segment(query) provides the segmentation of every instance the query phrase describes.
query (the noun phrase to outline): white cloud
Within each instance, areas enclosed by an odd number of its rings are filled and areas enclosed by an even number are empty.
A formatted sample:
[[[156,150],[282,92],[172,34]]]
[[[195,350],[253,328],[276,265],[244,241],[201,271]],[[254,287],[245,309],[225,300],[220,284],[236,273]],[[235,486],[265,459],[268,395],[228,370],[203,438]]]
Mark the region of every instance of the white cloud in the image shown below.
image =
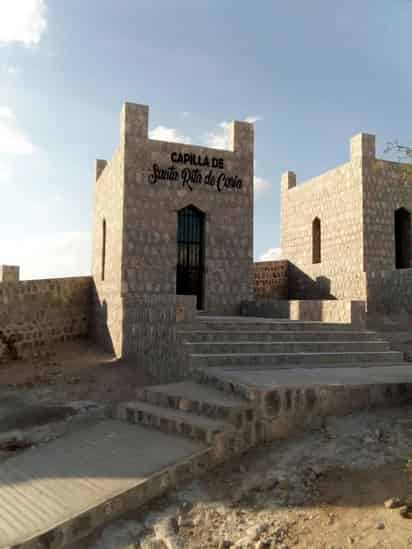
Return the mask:
[[[206,145],[212,148],[221,149],[229,149],[229,133],[231,124],[226,121],[222,121],[217,125],[216,129],[206,134]],[[261,116],[247,116],[243,121],[254,124],[256,122],[263,119]]]
[[[219,149],[229,149],[229,135],[230,123],[225,121],[219,123],[217,127],[214,131],[207,133],[206,138],[206,145],[209,147]]]
[[[5,67],[5,69],[6,73],[10,76],[15,76],[17,73],[17,68],[13,66],[9,65]]]
[[[248,116],[243,120],[245,121],[254,124],[259,121],[263,120],[263,117],[259,115],[254,115],[256,116]]]
[[[12,176],[12,166],[8,163],[0,160],[0,182],[3,183],[7,181],[10,181]]]
[[[174,128],[170,128],[160,125],[149,131],[149,139],[164,141],[169,142],[184,143],[188,144],[191,143],[191,139],[181,133],[178,129]]]
[[[272,261],[279,260],[281,257],[281,249],[279,248],[269,248],[266,252],[259,257],[257,261]]]
[[[50,235],[30,236],[22,236],[11,238],[2,238],[0,244],[0,264],[20,265],[21,279],[33,279],[72,276],[89,275],[91,271],[91,236],[89,232],[61,232]]]
[[[34,147],[30,140],[18,126],[15,116],[9,107],[5,106],[0,106],[0,155],[16,156],[21,155],[31,155],[34,151]]]
[[[0,66],[0,73],[6,76],[7,77],[11,78],[16,76],[18,71],[16,67],[12,65],[4,64]]]
[[[0,43],[7,43],[20,42],[28,46],[38,44],[47,27],[46,10],[46,5],[44,0],[1,0],[1,6],[0,29]]]
[[[254,192],[257,194],[262,194],[267,192],[271,190],[272,188],[271,182],[263,178],[256,176],[254,178]]]

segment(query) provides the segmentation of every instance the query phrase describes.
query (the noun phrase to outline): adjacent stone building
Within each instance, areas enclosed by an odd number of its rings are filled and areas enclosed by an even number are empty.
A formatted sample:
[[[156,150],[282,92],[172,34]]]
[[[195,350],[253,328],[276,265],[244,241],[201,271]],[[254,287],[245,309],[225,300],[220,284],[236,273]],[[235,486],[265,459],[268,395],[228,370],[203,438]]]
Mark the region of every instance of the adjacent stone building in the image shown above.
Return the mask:
[[[159,329],[156,315],[173,315],[179,296],[195,295],[197,308],[218,314],[234,314],[240,312],[240,302],[253,299],[253,125],[246,122],[232,122],[229,150],[220,150],[184,144],[155,141],[148,137],[148,106],[125,103],[121,115],[120,142],[110,161],[97,160],[94,200],[92,273],[95,287],[94,312],[96,338],[121,355],[134,354],[139,326],[150,324],[153,330]]]
[[[283,257],[289,261],[288,277],[289,299],[350,299],[367,301],[368,313],[389,313],[412,312],[412,271],[411,243],[412,179],[409,165],[375,158],[375,136],[367,134],[358,134],[350,140],[350,161],[298,186],[294,172],[283,174],[281,184],[281,244]]]

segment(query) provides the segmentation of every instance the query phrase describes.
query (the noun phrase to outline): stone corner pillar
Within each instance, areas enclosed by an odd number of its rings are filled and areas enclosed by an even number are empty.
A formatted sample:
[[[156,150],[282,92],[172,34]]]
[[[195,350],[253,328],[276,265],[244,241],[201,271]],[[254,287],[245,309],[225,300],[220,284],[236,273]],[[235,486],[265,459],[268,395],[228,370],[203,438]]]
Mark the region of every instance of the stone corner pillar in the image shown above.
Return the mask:
[[[20,267],[16,266],[0,265],[0,283],[3,282],[18,282],[20,279]]]

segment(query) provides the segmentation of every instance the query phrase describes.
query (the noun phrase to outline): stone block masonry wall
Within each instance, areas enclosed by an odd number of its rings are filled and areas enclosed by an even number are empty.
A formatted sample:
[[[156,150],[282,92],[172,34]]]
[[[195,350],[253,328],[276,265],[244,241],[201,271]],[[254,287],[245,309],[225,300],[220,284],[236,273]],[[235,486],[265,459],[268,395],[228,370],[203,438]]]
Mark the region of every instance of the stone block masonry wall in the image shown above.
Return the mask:
[[[131,345],[128,321],[132,318],[130,328],[138,324],[141,311],[132,311],[132,303],[147,308],[145,296],[159,295],[159,304],[155,304],[153,315],[160,311],[161,296],[170,296],[177,293],[177,266],[180,261],[183,266],[195,257],[201,257],[200,268],[203,292],[199,292],[199,305],[209,313],[222,314],[235,314],[239,312],[241,301],[253,299],[253,158],[254,138],[253,125],[246,122],[232,122],[229,150],[220,150],[186,144],[157,141],[149,138],[149,110],[147,106],[125,103],[121,113],[120,142],[111,161],[98,160],[96,164],[93,233],[93,313],[92,332],[95,339],[119,356],[130,354]],[[178,213],[188,207],[197,212],[204,223],[199,254],[187,237],[183,239],[190,249],[178,257]],[[182,293],[194,290],[189,286],[193,280],[187,272],[178,290]],[[159,333],[152,330],[153,336],[158,337]]]
[[[395,211],[402,207],[412,214],[412,166],[405,164],[375,159],[375,147],[374,136],[370,136],[370,146],[371,152],[369,157],[365,159],[363,166],[363,193],[364,215],[364,261],[365,269],[368,273],[395,270]],[[412,239],[412,232],[409,238]]]
[[[350,161],[311,180],[297,186],[295,173],[288,172],[282,176],[281,189],[281,241],[282,255],[290,261],[289,278],[289,296],[298,299],[322,299],[326,298],[351,299],[366,299],[366,288],[363,272],[363,228],[362,157],[363,151],[361,143],[356,136],[351,142],[351,156]],[[315,219],[320,219],[321,247],[320,263],[313,263],[312,225]]]
[[[274,300],[259,301],[243,304],[242,313],[247,316],[252,316],[272,318],[283,318],[292,320],[309,321],[317,321],[337,323],[347,323],[360,328],[366,326],[366,305],[365,301],[340,300],[296,300],[272,299]]]
[[[276,261],[258,262],[254,264],[255,282],[255,298],[258,300],[264,300],[278,298],[286,299],[288,295],[288,261],[282,260]]]
[[[68,278],[0,283],[0,360],[6,360],[19,357],[27,357],[39,355],[46,351],[48,345],[88,335],[90,313],[90,303],[92,280],[89,276],[77,278]]]
[[[369,273],[367,278],[368,292],[368,312],[367,317],[369,328],[376,329],[406,331],[410,332],[412,327],[412,269],[402,269],[400,270],[382,271]]]
[[[172,294],[176,292],[177,241],[177,219],[179,210],[192,205],[205,214],[204,249],[204,309],[210,313],[233,314],[239,313],[240,301],[252,298],[253,292],[253,125],[243,122],[233,122],[229,150],[220,150],[184,144],[156,141],[148,138],[148,108],[140,105],[126,104],[123,112],[122,133],[125,137],[124,243],[122,294]],[[217,181],[218,176],[241,180],[241,187],[218,186]],[[184,183],[184,175],[192,178],[190,183]],[[202,163],[207,157],[208,165]],[[184,158],[193,160],[184,162]]]
[[[123,236],[124,164],[124,149],[121,144],[116,150],[111,161],[97,160],[95,170],[95,183],[94,196],[92,262],[93,285],[91,334],[94,339],[110,352],[115,352],[117,356],[121,356],[122,348],[122,332],[123,308],[120,291],[122,278]]]
[[[141,366],[160,382],[168,382],[180,379],[187,375],[187,358],[184,353],[182,342],[178,332],[179,321],[186,322],[193,320],[196,306],[195,296],[183,296],[151,294],[153,295],[126,297],[123,301],[123,310],[124,314],[123,321],[123,356],[136,358],[137,367]],[[182,308],[185,312],[182,315]]]

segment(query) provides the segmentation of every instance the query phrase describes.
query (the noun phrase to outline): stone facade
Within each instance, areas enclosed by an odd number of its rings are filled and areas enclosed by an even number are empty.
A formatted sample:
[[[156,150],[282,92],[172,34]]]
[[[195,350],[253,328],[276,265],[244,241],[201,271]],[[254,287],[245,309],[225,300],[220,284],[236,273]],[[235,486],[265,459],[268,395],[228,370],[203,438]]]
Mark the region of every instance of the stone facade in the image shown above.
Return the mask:
[[[405,251],[401,252],[408,257],[402,269],[396,269],[395,260],[396,250],[395,233],[395,212],[403,209],[407,218],[412,211],[412,174],[405,164],[376,159],[375,150],[375,136],[367,134],[358,134],[351,139],[349,162],[301,185],[296,186],[296,176],[292,171],[282,175],[281,190],[281,244],[283,256],[289,260],[289,298],[300,299],[342,299],[367,300],[368,311],[393,312],[406,309],[411,312],[411,248],[412,232],[410,221],[403,236]],[[320,258],[315,257],[316,247],[315,223],[319,223]]]
[[[255,263],[255,296],[257,300],[286,299],[288,296],[288,261],[278,260],[280,261],[268,261]]]
[[[229,150],[218,150],[190,145],[151,140],[148,136],[148,106],[125,103],[121,115],[120,143],[110,163],[99,159],[96,165],[93,232],[94,328],[95,337],[121,357],[132,350],[129,343],[136,328],[132,303],[142,303],[142,296],[167,296],[176,301],[176,267],[178,260],[177,225],[179,211],[191,205],[204,216],[204,258],[203,307],[208,313],[233,314],[239,312],[241,302],[253,298],[253,126],[245,122],[232,122]]]
[[[362,183],[362,175],[355,138],[352,143],[351,161],[301,185],[296,185],[296,175],[289,171],[281,177],[281,241],[282,255],[290,261],[289,280],[289,296],[298,299],[341,298],[365,299],[366,295],[365,281],[362,275],[363,269],[362,211],[363,206]],[[321,231],[321,263],[312,263],[312,224],[317,217],[320,221]]]
[[[87,336],[90,317],[90,301],[92,282],[90,277],[68,278],[0,283],[0,360],[6,360],[40,355],[47,351],[47,346],[54,343],[71,340],[78,337]]]

